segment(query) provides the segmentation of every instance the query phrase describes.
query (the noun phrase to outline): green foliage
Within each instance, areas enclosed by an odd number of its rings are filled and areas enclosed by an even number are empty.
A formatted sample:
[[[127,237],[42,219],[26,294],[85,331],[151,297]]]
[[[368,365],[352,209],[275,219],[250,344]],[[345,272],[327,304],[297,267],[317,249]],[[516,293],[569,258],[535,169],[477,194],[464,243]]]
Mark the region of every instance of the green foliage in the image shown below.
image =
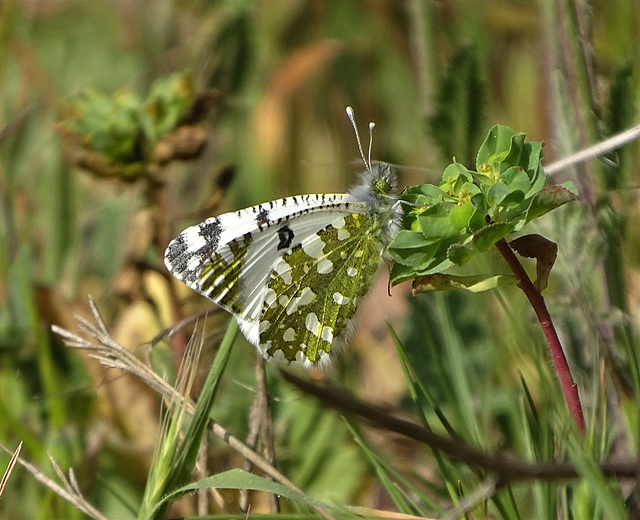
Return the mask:
[[[133,93],[126,91],[116,94],[113,99],[104,94],[89,89],[83,93],[70,110],[74,115],[64,123],[66,128],[77,135],[91,148],[121,162],[130,161],[140,127],[140,102]]]
[[[185,401],[179,406],[174,403],[168,421],[166,430],[150,472],[138,518],[146,520],[165,518],[173,500],[181,497],[187,490],[180,491],[191,479],[211,415],[214,401],[231,352],[231,348],[238,333],[236,321],[231,321],[201,392],[194,411],[183,432],[182,427],[185,420],[187,393],[185,388]],[[192,343],[202,342],[204,333],[192,336]],[[192,344],[191,349],[200,350],[203,346]],[[192,373],[190,379],[196,371],[191,367]]]
[[[480,63],[478,48],[474,45],[465,45],[459,49],[451,59],[445,76],[441,82],[438,91],[437,111],[428,119],[429,128],[434,139],[437,143],[442,156],[447,160],[454,156],[460,157],[463,162],[471,162],[477,146],[485,129],[485,110],[487,102],[487,90]]]
[[[176,73],[168,77],[156,80],[152,85],[147,99],[142,100],[130,90],[122,90],[111,97],[92,89],[87,89],[68,107],[69,117],[61,124],[65,130],[76,137],[88,148],[104,155],[115,163],[130,164],[148,160],[155,144],[166,134],[173,130],[194,99],[192,80],[190,74]]]
[[[509,128],[499,125],[492,127],[477,154],[475,172],[455,161],[444,170],[442,181],[437,185],[421,185],[408,188],[402,195],[405,229],[399,233],[388,249],[395,262],[390,280],[395,284],[421,276],[434,275],[453,265],[463,266],[476,255],[486,252],[498,241],[521,229],[531,221],[566,203],[577,199],[577,191],[572,182],[559,186],[545,186],[545,177],[542,165],[542,144],[538,142],[525,143],[525,134],[515,132]],[[465,282],[459,277],[448,279],[446,275],[440,275],[437,282],[430,279],[431,291],[473,287],[474,291],[492,288],[506,281],[493,275],[475,275]]]
[[[186,485],[165,497],[161,502],[169,502],[174,500],[187,493],[202,489],[225,489],[250,490],[263,491],[281,496],[290,500],[299,502],[309,506],[322,508],[330,510],[336,508],[332,504],[326,503],[315,499],[305,494],[298,492],[280,484],[254,474],[243,471],[239,469],[232,469]]]
[[[616,71],[613,77],[606,108],[605,121],[609,135],[621,132],[633,125],[636,119],[638,111],[635,105],[635,86],[632,66],[628,64]],[[608,156],[607,175],[602,176],[607,190],[621,189],[628,180],[629,171],[626,163],[630,160],[629,156],[631,151],[628,146]]]
[[[497,129],[479,164],[472,165],[488,125],[499,121],[546,141],[549,160],[565,157],[637,122],[637,0],[591,5],[586,17],[572,16],[584,3],[469,2],[460,10],[437,2],[375,3],[328,1],[311,10],[305,3],[225,0],[214,2],[28,2],[3,1],[0,36],[0,442],[12,449],[23,440],[22,457],[51,479],[58,480],[47,456],[51,452],[65,473],[72,468],[84,497],[108,518],[134,518],[143,510],[173,503],[172,517],[192,514],[195,489],[252,489],[282,495],[282,513],[267,513],[261,495],[251,502],[250,518],[320,517],[309,509],[318,497],[341,507],[330,510],[335,517],[348,517],[344,505],[376,504],[390,516],[396,509],[432,517],[472,502],[467,518],[622,518],[631,484],[602,475],[598,464],[607,459],[637,460],[640,385],[634,280],[638,280],[637,142],[598,159],[557,173],[543,185],[536,144]],[[352,130],[342,116],[346,104],[353,104],[360,119],[378,123],[373,157],[400,164],[401,185],[418,183],[456,157],[441,183],[413,186],[406,197],[420,206],[404,207],[407,226],[394,243],[397,266],[408,276],[431,271],[418,289],[449,291],[404,299],[399,288],[372,301],[336,371],[324,375],[386,410],[412,419],[489,454],[505,453],[533,464],[570,461],[581,470],[577,480],[529,480],[491,489],[491,473],[349,417],[349,431],[334,411],[293,391],[275,374],[268,381],[274,412],[273,435],[277,467],[305,491],[301,494],[240,470],[246,461],[221,439],[208,442],[207,478],[184,486],[201,433],[203,414],[191,430],[185,422],[161,440],[160,458],[150,462],[157,431],[158,395],[139,381],[63,345],[48,330],[53,323],[75,330],[72,315],[87,316],[86,294],[96,295],[111,333],[143,359],[160,331],[211,305],[167,283],[160,257],[171,234],[203,217],[295,193],[344,191],[356,174],[345,166],[356,154]],[[545,296],[568,353],[585,407],[588,431],[583,439],[567,428],[568,416],[539,328],[499,257],[489,254],[497,237],[531,229],[558,243],[558,256]],[[174,163],[156,167],[159,191],[145,183],[122,183],[140,173],[195,91],[215,87],[227,96],[205,124],[209,155],[199,164]],[[252,347],[237,343],[216,392],[214,417],[237,437],[244,440],[255,386]],[[80,519],[88,517],[17,465],[0,499],[2,518]],[[89,176],[64,162],[56,121],[67,118],[62,134],[124,166],[108,180]],[[221,315],[213,317],[200,372],[205,378],[225,323]],[[210,504],[210,516],[245,519],[233,493],[221,491],[224,504]],[[212,191],[211,174],[223,162],[238,170],[230,191]],[[186,329],[174,335],[160,374],[175,373]],[[401,367],[389,356],[382,314],[389,313]],[[576,192],[563,182],[571,177],[580,186],[581,200],[538,218]],[[183,440],[189,448],[175,468],[181,479],[165,481]],[[194,70],[184,84],[171,71]],[[594,23],[587,31],[577,31],[576,19]],[[76,100],[70,114],[63,111],[69,99]]]
[[[298,399],[295,393],[288,391],[280,395],[285,399],[292,400],[287,406],[277,405],[274,410],[274,416],[289,426],[281,445],[287,448],[288,455],[282,462],[283,471],[311,496],[336,504],[347,503],[349,497],[355,492],[368,472],[359,450],[354,444],[340,417],[334,413],[329,413],[316,403],[306,399]],[[340,450],[335,449],[336,444],[340,445]]]

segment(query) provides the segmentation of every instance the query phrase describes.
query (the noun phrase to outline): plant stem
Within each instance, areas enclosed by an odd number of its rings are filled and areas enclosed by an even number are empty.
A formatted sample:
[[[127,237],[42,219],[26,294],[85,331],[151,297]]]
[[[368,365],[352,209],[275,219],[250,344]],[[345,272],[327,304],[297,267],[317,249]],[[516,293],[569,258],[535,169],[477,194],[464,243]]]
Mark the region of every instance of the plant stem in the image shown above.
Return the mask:
[[[442,451],[454,459],[462,461],[469,466],[481,468],[498,476],[498,484],[503,485],[527,479],[554,480],[579,478],[581,474],[580,469],[573,463],[529,463],[512,454],[508,456],[486,453],[457,439],[440,435],[424,425],[401,418],[402,412],[392,413],[387,405],[383,408],[357,399],[344,391],[326,383],[321,384],[296,376],[292,373],[281,370],[281,374],[284,379],[305,393],[314,397],[328,407],[333,408],[344,414],[351,414],[364,418],[380,429],[397,433],[403,436],[428,445],[435,450]],[[604,476],[632,480],[637,478],[637,459],[628,458],[623,460],[598,463],[597,465]]]
[[[550,349],[552,358],[570,411],[581,432],[585,432],[585,423],[577,387],[570,371],[569,366],[556,331],[542,295],[534,285],[513,251],[505,239],[501,239],[496,246],[508,264],[518,280],[518,285],[523,291],[529,300],[538,318]]]

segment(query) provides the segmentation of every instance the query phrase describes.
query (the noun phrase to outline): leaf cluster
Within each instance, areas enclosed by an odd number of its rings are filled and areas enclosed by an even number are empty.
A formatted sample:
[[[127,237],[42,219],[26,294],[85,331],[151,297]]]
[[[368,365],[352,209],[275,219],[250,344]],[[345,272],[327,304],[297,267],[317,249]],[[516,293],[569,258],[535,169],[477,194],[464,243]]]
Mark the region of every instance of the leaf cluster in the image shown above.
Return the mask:
[[[177,126],[182,116],[193,103],[195,96],[190,74],[181,72],[156,80],[151,87],[148,97],[144,100],[130,90],[121,90],[112,97],[92,89],[85,90],[68,108],[69,116],[61,125],[65,134],[79,138],[83,146],[94,151],[102,154],[112,161],[122,164],[130,164],[142,161],[149,157],[158,141]]]
[[[452,266],[463,266],[476,255],[488,251],[496,242],[521,229],[530,222],[563,204],[577,199],[577,191],[572,182],[546,187],[546,177],[541,163],[543,156],[541,142],[525,142],[525,134],[516,132],[506,126],[496,125],[489,132],[477,154],[475,172],[455,161],[444,170],[442,180],[438,185],[426,184],[410,187],[401,196],[403,207],[403,228],[390,245],[389,250],[395,262],[390,280],[395,284],[418,277],[439,273]],[[492,275],[473,276],[474,285],[496,277]],[[447,275],[441,275],[439,288],[448,290],[454,287],[446,283]]]

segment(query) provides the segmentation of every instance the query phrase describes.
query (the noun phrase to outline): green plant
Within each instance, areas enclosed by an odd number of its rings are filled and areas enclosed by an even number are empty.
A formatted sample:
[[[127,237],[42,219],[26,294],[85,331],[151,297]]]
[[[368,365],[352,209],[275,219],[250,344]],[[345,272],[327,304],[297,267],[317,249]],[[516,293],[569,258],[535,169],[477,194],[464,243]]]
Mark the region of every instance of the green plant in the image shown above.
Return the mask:
[[[525,135],[499,125],[492,128],[478,151],[475,172],[456,162],[447,167],[438,186],[422,185],[408,188],[403,195],[404,227],[388,248],[395,262],[391,275],[391,282],[396,284],[413,278],[414,293],[453,290],[484,291],[510,282],[518,285],[524,291],[535,310],[545,333],[569,407],[580,429],[585,429],[581,403],[565,355],[541,294],[546,285],[555,258],[556,246],[537,235],[520,237],[514,244],[514,249],[538,260],[538,277],[534,285],[504,239],[513,233],[521,231],[525,225],[564,204],[577,199],[577,191],[572,181],[559,186],[547,186],[542,163],[542,143],[525,143]],[[452,266],[464,266],[477,255],[489,251],[494,245],[501,252],[515,275],[511,278],[492,273],[461,276],[440,272]]]

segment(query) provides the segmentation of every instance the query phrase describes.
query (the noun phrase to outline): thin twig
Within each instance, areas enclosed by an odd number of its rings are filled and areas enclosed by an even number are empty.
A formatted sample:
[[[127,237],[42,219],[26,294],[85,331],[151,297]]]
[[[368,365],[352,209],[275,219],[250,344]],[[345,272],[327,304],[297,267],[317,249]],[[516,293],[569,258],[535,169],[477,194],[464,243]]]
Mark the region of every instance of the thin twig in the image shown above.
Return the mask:
[[[20,457],[17,458],[17,462],[29,472],[33,477],[62,498],[66,500],[79,510],[95,520],[109,520],[90,504],[86,500],[81,493],[74,474],[72,470],[70,470],[68,479],[64,474],[55,460],[49,456],[51,462],[57,475],[63,484],[63,487],[40,471],[37,467]],[[0,448],[11,454],[11,451],[0,443]]]
[[[259,407],[261,416],[260,423],[260,439],[264,456],[271,464],[275,464],[275,451],[273,439],[272,419],[266,375],[266,359],[259,353],[256,368],[256,385],[258,393],[260,397]],[[269,496],[271,514],[275,514],[280,511],[280,507],[277,495],[271,493]]]
[[[257,450],[260,431],[260,417],[259,404],[260,396],[259,391],[256,391],[255,396],[250,408],[248,416],[248,432],[245,441],[246,445],[253,450]],[[250,506],[249,500],[250,490],[248,489],[241,489],[239,495],[238,504],[241,511],[249,512]],[[243,469],[247,472],[252,472],[253,468],[253,464],[248,460],[246,460]],[[256,358],[258,364],[259,362],[258,357],[263,357],[258,353],[256,353]],[[256,366],[256,373],[258,370]]]
[[[586,148],[565,158],[556,161],[544,168],[547,176],[552,176],[568,168],[595,158],[621,147],[639,138],[640,136],[640,125],[636,125],[601,142]]]
[[[485,453],[459,441],[440,435],[421,425],[395,416],[376,406],[356,399],[343,391],[325,384],[320,385],[281,370],[282,377],[305,393],[314,396],[326,405],[343,413],[357,415],[386,430],[395,432],[448,454],[452,458],[464,461],[467,465],[479,467],[496,474],[499,478],[498,484],[503,485],[510,482],[530,479],[553,480],[578,478],[580,475],[576,467],[569,463],[528,463],[514,456],[507,457]],[[599,469],[607,477],[636,479],[637,465],[635,460],[624,460],[622,461],[599,463]]]
[[[200,321],[201,319],[205,319],[222,311],[221,307],[214,307],[192,315],[183,319],[169,327],[164,329],[161,331],[149,341],[149,345],[153,347],[161,341],[165,339],[171,340],[175,335],[179,333],[185,328]]]
[[[6,470],[0,482],[0,497],[1,497],[5,488],[9,478],[18,459],[23,443],[22,441],[21,441],[12,456],[10,460]]]
[[[275,459],[271,422],[271,417],[267,387],[266,382],[266,361],[261,354],[256,353],[256,365],[255,369],[256,379],[256,392],[255,397],[250,409],[248,425],[249,431],[245,443],[255,451],[260,441],[264,457],[272,465]],[[249,511],[249,489],[240,490],[239,506],[242,511]],[[276,514],[279,510],[279,505],[276,495],[271,494],[269,499],[270,503],[270,514]],[[247,460],[244,467],[244,471],[251,472],[253,468],[252,463]]]
[[[93,325],[83,318],[76,316],[80,329],[93,338],[95,342],[84,338],[55,325],[51,328],[54,333],[62,337],[64,342],[68,347],[91,351],[90,356],[108,367],[121,369],[134,375],[146,383],[169,402],[174,402],[179,406],[185,397],[173,387],[144,364],[126,348],[111,338],[92,298],[89,297],[90,304],[97,326]],[[209,429],[238,453],[276,481],[300,493],[304,492],[283,475],[265,459],[233,435],[217,422],[210,420]],[[193,413],[195,404],[189,399],[187,405],[187,412]]]

